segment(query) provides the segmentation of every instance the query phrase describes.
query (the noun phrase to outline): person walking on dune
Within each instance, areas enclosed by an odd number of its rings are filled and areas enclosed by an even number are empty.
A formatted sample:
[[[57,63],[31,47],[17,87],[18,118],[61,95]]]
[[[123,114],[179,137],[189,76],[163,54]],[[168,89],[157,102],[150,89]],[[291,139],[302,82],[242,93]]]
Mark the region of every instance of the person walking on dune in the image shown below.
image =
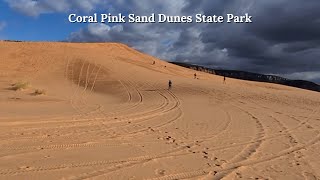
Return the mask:
[[[173,81],[169,80],[168,85],[168,89],[170,90],[172,86],[172,82]]]
[[[223,80],[223,84],[226,84],[226,76],[224,76]]]
[[[195,73],[194,75],[194,79],[197,79],[197,74]]]

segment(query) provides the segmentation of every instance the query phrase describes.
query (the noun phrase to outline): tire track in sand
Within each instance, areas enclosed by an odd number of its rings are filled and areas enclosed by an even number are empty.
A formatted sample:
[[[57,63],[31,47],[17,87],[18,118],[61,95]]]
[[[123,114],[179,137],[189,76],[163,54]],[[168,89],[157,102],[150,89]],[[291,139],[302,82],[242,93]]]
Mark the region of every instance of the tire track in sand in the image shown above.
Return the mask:
[[[305,149],[309,147],[318,143],[320,139],[320,133],[318,130],[318,136],[306,143],[302,145],[297,145],[293,147],[280,152],[275,155],[270,155],[259,159],[253,160],[243,160],[239,162],[231,163],[223,167],[215,168],[206,168],[202,170],[198,171],[190,171],[174,174],[166,175],[162,177],[156,178],[150,178],[156,180],[162,180],[179,179],[179,177],[188,178],[192,178],[200,176],[207,175],[211,172],[215,171],[218,172],[230,171],[243,166],[248,166],[270,161],[271,160],[279,158],[300,150]],[[130,164],[129,162],[141,161],[146,162],[156,159],[170,157],[176,154],[171,155],[170,152],[166,152],[159,155],[151,156],[143,156],[132,158],[125,159],[121,160],[99,161],[88,162],[82,163],[64,164],[60,165],[43,167],[34,167],[30,169],[17,170],[11,169],[4,170],[0,170],[0,175],[4,176],[9,175],[34,172],[39,172],[46,171],[63,169],[68,168],[89,167],[94,166],[102,166],[108,164],[123,163],[122,165]],[[119,168],[122,164],[118,164]],[[213,178],[216,179],[216,177]]]
[[[179,173],[171,174],[156,178],[150,178],[147,180],[170,180],[179,179],[181,176],[183,180],[184,179],[192,178],[201,177],[207,176],[207,178],[214,179],[220,179],[223,177],[219,176],[215,176],[219,173],[222,174],[227,173],[243,166],[250,166],[255,165],[261,163],[268,162],[275,159],[288,155],[300,150],[305,149],[316,144],[320,141],[320,134],[319,130],[318,133],[319,135],[305,144],[301,145],[297,145],[293,147],[280,152],[275,155],[272,155],[266,156],[262,158],[254,160],[245,160],[238,162],[229,164],[223,167],[207,168],[197,171],[188,171]]]

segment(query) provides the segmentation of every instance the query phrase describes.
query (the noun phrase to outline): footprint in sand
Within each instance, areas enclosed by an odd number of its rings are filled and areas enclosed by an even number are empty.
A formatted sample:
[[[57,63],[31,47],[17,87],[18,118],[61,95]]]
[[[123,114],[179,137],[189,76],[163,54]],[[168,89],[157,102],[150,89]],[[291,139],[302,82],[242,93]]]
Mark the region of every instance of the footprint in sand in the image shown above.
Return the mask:
[[[24,170],[28,170],[33,169],[29,166],[22,166],[20,167],[19,168],[19,169]]]
[[[242,177],[241,173],[237,172],[236,175],[237,179],[241,178],[239,179],[241,179]]]
[[[210,180],[214,179],[214,176],[219,172],[215,171],[211,171],[210,173],[209,171],[209,174],[202,178],[200,179],[203,180]]]
[[[152,127],[148,127],[148,128],[150,132],[155,132],[155,131]]]
[[[165,170],[161,169],[156,169],[155,172],[156,175],[159,175],[164,176],[165,174]]]
[[[303,175],[305,179],[306,180],[317,180],[317,177],[311,173],[305,172],[304,171]]]
[[[203,157],[203,158],[208,159],[209,157],[207,152],[205,151],[201,152],[204,154]]]

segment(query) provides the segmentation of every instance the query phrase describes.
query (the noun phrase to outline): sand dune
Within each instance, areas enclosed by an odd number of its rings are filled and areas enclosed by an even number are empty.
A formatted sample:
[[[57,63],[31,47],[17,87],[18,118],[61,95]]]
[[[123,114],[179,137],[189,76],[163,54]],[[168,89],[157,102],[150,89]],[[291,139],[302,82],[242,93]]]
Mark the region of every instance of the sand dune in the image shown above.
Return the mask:
[[[199,72],[197,80],[193,78],[194,71],[173,65],[136,51],[122,44],[111,43],[95,44],[57,43],[0,42],[0,179],[155,179],[159,180],[186,179],[320,179],[320,173],[320,111],[320,93],[277,85],[228,79],[224,85],[221,77]],[[169,91],[167,85],[169,78],[173,83],[173,88]],[[25,83],[26,87],[18,87],[18,83]],[[44,90],[39,94],[35,94],[35,90]]]

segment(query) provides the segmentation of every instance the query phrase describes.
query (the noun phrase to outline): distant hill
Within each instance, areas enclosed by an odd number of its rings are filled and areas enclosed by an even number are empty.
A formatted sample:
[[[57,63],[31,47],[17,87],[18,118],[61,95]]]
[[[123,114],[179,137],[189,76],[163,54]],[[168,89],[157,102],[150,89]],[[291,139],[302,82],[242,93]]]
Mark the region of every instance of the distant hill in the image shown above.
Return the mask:
[[[1,41],[8,42],[22,42],[24,41],[16,40],[3,40]]]
[[[298,88],[315,91],[320,92],[320,85],[317,84],[309,81],[301,80],[292,80],[285,78],[273,75],[267,75],[261,74],[242,71],[232,70],[219,70],[205,67],[186,63],[174,62],[170,62],[173,64],[192,69],[199,71],[205,72],[217,75],[224,76],[237,79],[253,81],[261,82],[265,82],[279,84]]]

